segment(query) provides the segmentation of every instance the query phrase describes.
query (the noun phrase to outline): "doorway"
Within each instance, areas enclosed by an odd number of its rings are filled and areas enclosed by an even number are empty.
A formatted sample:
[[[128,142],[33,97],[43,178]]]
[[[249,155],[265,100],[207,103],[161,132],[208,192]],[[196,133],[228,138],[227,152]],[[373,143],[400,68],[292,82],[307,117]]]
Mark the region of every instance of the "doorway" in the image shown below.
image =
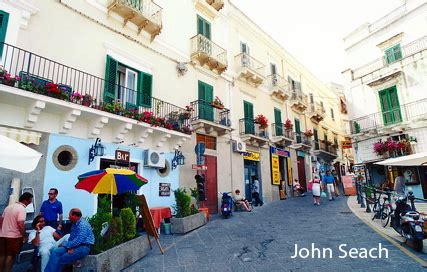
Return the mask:
[[[303,187],[304,191],[307,191],[306,179],[305,168],[305,162],[304,157],[297,157],[298,176],[298,180],[301,186]]]
[[[245,190],[245,198],[249,200],[247,201],[252,201],[252,193],[253,181],[254,181],[252,177],[255,176],[257,177],[259,182],[260,188],[260,197],[262,200],[262,183],[261,179],[259,175],[258,166],[258,161],[244,160],[244,170]]]
[[[206,182],[205,186],[207,202],[206,200],[206,206],[209,210],[209,213],[214,214],[218,213],[218,200],[217,177],[217,158],[218,157],[205,155],[205,163],[207,167],[206,176]]]

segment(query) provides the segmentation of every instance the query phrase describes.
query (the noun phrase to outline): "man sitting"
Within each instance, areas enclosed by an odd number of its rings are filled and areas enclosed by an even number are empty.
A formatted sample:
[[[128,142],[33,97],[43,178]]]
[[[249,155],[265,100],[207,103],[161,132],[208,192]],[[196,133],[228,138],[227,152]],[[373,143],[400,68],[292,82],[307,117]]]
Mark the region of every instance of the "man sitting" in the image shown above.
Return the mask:
[[[240,194],[240,190],[236,189],[235,191],[234,200],[236,207],[236,208],[243,207],[246,211],[250,212],[252,210],[249,207],[249,203],[242,194],[241,196]]]

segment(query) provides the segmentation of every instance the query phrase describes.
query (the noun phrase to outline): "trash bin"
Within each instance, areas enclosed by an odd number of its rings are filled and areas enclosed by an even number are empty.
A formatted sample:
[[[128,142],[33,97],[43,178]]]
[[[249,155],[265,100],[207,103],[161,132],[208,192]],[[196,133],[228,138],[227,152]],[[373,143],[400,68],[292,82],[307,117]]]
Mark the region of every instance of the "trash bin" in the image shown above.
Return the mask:
[[[164,234],[166,235],[170,235],[171,233],[171,223],[163,223]]]

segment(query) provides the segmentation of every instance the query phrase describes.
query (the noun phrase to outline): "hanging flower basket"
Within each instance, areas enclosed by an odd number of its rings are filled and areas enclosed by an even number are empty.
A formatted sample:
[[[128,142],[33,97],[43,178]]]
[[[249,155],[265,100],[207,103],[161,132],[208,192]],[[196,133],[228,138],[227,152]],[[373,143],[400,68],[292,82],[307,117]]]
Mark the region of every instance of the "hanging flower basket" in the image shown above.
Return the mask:
[[[213,107],[220,109],[224,109],[224,105],[222,101],[220,100],[218,96],[215,96],[215,99],[209,104]]]
[[[305,130],[304,134],[306,137],[310,137],[314,135],[312,130],[310,129],[306,131]]]
[[[258,124],[261,129],[266,129],[268,126],[268,120],[264,115],[260,114],[259,116],[258,114],[254,120],[255,123]]]
[[[288,130],[292,130],[293,126],[293,125],[290,119],[287,119],[285,123],[285,129]]]

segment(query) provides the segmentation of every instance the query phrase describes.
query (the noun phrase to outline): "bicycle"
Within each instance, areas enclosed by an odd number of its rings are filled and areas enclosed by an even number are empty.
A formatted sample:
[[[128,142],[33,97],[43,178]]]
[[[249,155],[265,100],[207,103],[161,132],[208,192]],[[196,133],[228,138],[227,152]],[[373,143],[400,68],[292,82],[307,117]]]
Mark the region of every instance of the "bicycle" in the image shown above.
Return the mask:
[[[380,219],[381,217],[382,206],[380,202],[381,194],[381,192],[379,192],[379,195],[376,199],[375,197],[375,202],[373,203],[372,214],[372,220],[376,219]]]
[[[381,223],[384,228],[387,226],[393,213],[394,213],[394,210],[391,203],[388,201],[388,197],[383,197],[384,199],[383,205],[381,213]]]

